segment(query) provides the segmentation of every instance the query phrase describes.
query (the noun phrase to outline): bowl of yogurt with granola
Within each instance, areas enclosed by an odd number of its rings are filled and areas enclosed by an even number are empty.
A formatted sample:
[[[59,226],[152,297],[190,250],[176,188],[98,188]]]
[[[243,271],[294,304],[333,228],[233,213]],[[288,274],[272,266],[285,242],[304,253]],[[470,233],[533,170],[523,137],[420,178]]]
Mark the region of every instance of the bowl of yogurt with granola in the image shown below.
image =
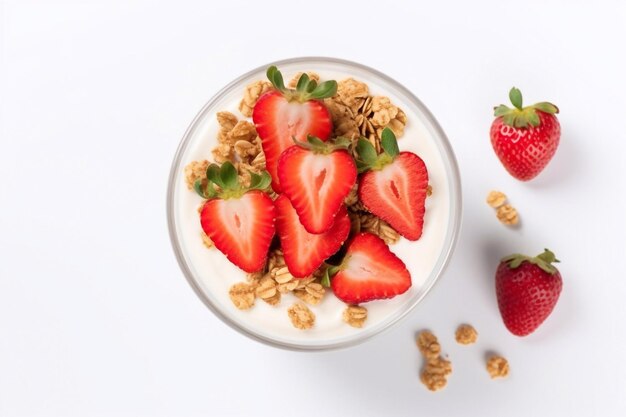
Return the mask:
[[[424,298],[441,275],[452,253],[460,228],[461,198],[459,174],[454,154],[443,131],[425,105],[401,85],[380,72],[353,62],[328,58],[296,58],[269,64],[251,71],[228,84],[205,105],[188,128],[175,155],[169,179],[167,210],[169,231],[175,255],[189,284],[210,310],[237,331],[272,346],[296,350],[325,350],[355,345],[383,332],[408,314]]]

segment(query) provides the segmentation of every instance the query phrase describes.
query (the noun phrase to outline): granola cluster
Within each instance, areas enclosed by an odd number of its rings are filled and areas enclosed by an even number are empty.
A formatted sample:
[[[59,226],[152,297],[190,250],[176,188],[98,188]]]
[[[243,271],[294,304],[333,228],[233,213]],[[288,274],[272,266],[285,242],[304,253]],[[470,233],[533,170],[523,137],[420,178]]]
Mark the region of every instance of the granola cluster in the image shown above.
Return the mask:
[[[468,324],[463,324],[458,327],[455,333],[455,338],[458,343],[463,345],[467,345],[475,343],[477,339],[478,334],[474,327]]]
[[[496,355],[494,355],[488,358],[486,365],[486,368],[489,374],[492,379],[499,378],[504,378],[508,376],[509,372],[509,365],[507,360],[503,357]]]
[[[350,305],[346,307],[343,313],[343,320],[348,324],[353,327],[362,328],[367,318],[367,309],[364,307],[356,305]]]
[[[445,359],[440,355],[441,351],[441,347],[436,336],[431,332],[426,330],[419,333],[416,342],[419,350],[426,362],[421,372],[420,377],[421,382],[425,385],[428,390],[433,391],[437,391],[444,388],[447,384],[447,378],[452,372],[451,362]]]
[[[509,226],[516,226],[519,222],[519,216],[517,210],[511,205],[507,203],[507,196],[503,193],[499,191],[494,190],[489,193],[486,200],[487,204],[496,210],[496,215],[499,221],[503,224]]]

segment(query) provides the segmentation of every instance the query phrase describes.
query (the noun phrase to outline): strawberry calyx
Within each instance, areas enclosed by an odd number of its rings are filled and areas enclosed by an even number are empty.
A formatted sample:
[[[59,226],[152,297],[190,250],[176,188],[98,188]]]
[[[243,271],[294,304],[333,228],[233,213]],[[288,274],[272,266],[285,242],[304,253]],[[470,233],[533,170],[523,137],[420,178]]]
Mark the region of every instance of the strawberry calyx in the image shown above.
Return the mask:
[[[550,274],[553,274],[557,272],[557,268],[552,264],[560,262],[552,251],[544,248],[544,252],[534,257],[530,257],[520,254],[513,254],[501,259],[501,262],[508,264],[509,268],[514,269],[518,268],[522,263],[527,262],[536,265],[544,271]]]
[[[380,170],[394,161],[395,157],[400,153],[395,135],[389,127],[383,129],[381,136],[381,145],[383,152],[379,154],[376,151],[375,147],[366,139],[362,137],[357,140],[356,150],[359,157],[355,160],[359,174],[371,170]]]
[[[322,154],[326,155],[338,150],[348,150],[351,144],[350,139],[343,137],[337,137],[326,142],[317,137],[311,135],[307,135],[307,141],[300,141],[294,136],[292,137],[295,144],[300,147],[311,151],[317,154]]]
[[[270,66],[266,73],[267,77],[277,91],[281,92],[284,97],[289,101],[296,101],[302,103],[311,100],[318,100],[331,97],[335,95],[337,91],[337,82],[333,80],[326,81],[319,84],[305,73],[300,76],[295,89],[290,89],[285,87],[283,77],[281,73],[276,66]]]
[[[328,264],[325,264],[326,266],[320,282],[322,286],[327,287],[327,288],[331,286],[330,279],[331,281],[331,277],[338,273],[341,269],[341,266],[337,266]]]
[[[223,199],[239,198],[249,191],[254,190],[259,190],[264,191],[271,185],[271,178],[268,172],[264,170],[259,174],[249,171],[251,178],[249,187],[242,184],[239,178],[237,170],[232,163],[227,161],[220,166],[216,164],[211,164],[207,167],[205,179],[199,179],[194,182],[194,189],[198,195],[206,199],[218,198]]]
[[[540,111],[550,114],[556,114],[560,112],[557,106],[548,102],[542,102],[536,103],[530,106],[523,107],[523,103],[521,91],[514,86],[509,93],[510,100],[514,107],[510,109],[507,105],[502,104],[494,108],[494,116],[503,118],[503,124],[518,128],[525,128],[529,126],[538,127],[541,123],[539,116],[536,111]]]

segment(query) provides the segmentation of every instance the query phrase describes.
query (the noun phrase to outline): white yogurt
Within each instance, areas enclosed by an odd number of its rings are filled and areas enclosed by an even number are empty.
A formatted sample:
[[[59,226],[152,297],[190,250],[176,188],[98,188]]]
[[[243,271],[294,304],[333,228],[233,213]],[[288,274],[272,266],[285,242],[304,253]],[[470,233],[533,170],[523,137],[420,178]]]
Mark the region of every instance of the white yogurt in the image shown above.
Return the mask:
[[[279,306],[271,306],[259,299],[251,309],[245,311],[237,310],[228,297],[228,290],[231,285],[245,280],[245,273],[232,265],[218,249],[207,250],[201,239],[201,229],[197,209],[203,200],[186,187],[183,171],[185,165],[194,160],[211,159],[211,150],[217,143],[216,137],[219,127],[216,118],[217,111],[228,110],[243,119],[237,108],[245,86],[252,81],[265,78],[264,72],[259,72],[242,80],[233,91],[227,92],[210,108],[205,109],[196,122],[196,127],[189,132],[190,137],[187,147],[182,150],[180,164],[173,186],[173,215],[183,256],[199,289],[218,310],[238,327],[261,338],[289,346],[315,348],[334,346],[376,333],[404,314],[417,303],[433,283],[442,268],[452,243],[458,217],[450,209],[461,210],[457,205],[451,206],[453,192],[459,192],[456,180],[447,174],[452,168],[433,127],[428,120],[403,92],[385,84],[385,80],[358,68],[354,70],[338,63],[306,62],[279,66],[287,82],[298,71],[316,71],[325,80],[332,79],[339,80],[350,77],[366,82],[372,95],[385,95],[405,111],[408,119],[404,135],[398,140],[400,149],[414,152],[423,159],[427,167],[434,194],[427,199],[424,231],[419,241],[410,242],[403,238],[390,249],[405,262],[412,276],[412,286],[408,292],[393,299],[374,301],[363,304],[368,310],[368,317],[363,329],[352,328],[341,320],[345,304],[336,298],[329,289],[319,306],[309,306],[317,318],[312,329],[304,331],[293,327],[287,314],[287,307],[300,300],[290,294],[284,295]]]

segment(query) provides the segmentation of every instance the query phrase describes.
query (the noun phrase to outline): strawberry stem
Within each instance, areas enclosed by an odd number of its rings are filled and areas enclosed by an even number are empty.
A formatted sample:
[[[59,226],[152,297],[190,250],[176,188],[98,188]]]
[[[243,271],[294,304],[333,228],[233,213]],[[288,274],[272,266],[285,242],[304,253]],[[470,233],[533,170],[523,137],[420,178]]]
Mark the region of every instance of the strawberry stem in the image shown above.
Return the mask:
[[[309,76],[304,72],[297,81],[296,89],[289,89],[285,87],[283,76],[276,66],[270,66],[266,73],[267,77],[275,89],[282,93],[285,98],[290,101],[306,102],[312,100],[318,100],[331,97],[335,95],[337,91],[337,82],[333,80],[323,82],[319,84],[314,80],[311,80]]]
[[[325,142],[315,136],[307,135],[307,142],[299,141],[294,135],[292,138],[295,144],[300,147],[311,151],[317,154],[329,154],[338,150],[348,150],[351,143],[350,139],[343,137],[337,137],[334,139],[329,140]]]
[[[250,190],[256,190],[265,191],[271,185],[271,177],[267,171],[263,171],[259,174],[250,171],[250,185],[246,187],[241,182],[237,170],[231,162],[227,161],[220,166],[216,164],[210,164],[207,168],[206,175],[206,179],[199,179],[194,182],[194,189],[198,195],[206,199],[219,198],[223,199],[238,198]],[[219,190],[214,187],[219,187]]]
[[[530,106],[523,107],[523,100],[521,91],[514,86],[509,93],[509,98],[514,107],[514,109],[502,104],[494,108],[494,117],[503,117],[503,123],[517,128],[538,127],[541,122],[537,110],[549,114],[555,114],[559,113],[558,107],[551,103],[547,102],[536,103]]]
[[[552,264],[560,262],[552,251],[544,248],[544,252],[534,257],[530,257],[522,254],[513,254],[506,257],[502,258],[501,262],[507,263],[510,269],[517,269],[522,263],[527,262],[536,265],[544,271],[550,274],[553,274],[557,272],[557,268]]]

